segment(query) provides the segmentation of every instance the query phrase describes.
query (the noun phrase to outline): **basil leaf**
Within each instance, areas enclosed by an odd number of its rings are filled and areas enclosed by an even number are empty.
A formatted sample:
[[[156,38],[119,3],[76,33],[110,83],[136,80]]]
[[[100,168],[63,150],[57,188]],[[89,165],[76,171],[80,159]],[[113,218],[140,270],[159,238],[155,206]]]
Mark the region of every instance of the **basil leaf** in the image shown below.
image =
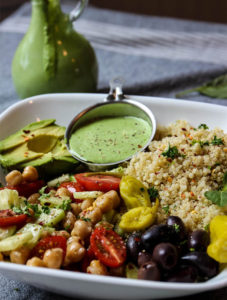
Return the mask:
[[[221,194],[221,198],[220,205],[221,207],[225,207],[227,204],[227,191],[222,191]]]
[[[213,203],[221,207],[223,207],[227,205],[227,191],[219,191],[213,190],[215,191],[208,191],[204,193],[205,197]]]
[[[227,172],[225,172],[223,179],[223,187],[222,191],[227,191]]]
[[[206,198],[214,203],[214,204],[219,205],[219,204],[221,201],[221,193],[220,191],[213,190],[205,192],[205,194],[204,194]]]
[[[227,74],[226,74],[218,77],[197,88],[191,89],[179,93],[175,96],[178,98],[182,97],[184,95],[194,92],[198,92],[207,96],[214,98],[218,98],[227,99]]]

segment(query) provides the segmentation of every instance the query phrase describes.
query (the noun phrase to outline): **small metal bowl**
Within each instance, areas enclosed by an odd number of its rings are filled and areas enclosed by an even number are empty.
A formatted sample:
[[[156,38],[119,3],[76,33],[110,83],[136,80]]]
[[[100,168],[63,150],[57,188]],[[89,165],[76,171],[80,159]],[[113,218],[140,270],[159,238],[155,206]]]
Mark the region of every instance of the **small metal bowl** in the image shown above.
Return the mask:
[[[156,121],[154,116],[152,112],[149,108],[142,104],[136,101],[130,99],[124,96],[122,89],[122,83],[121,79],[116,78],[110,82],[110,90],[109,95],[105,98],[103,102],[98,103],[85,109],[75,116],[67,127],[65,135],[67,148],[73,157],[82,163],[87,165],[90,170],[95,171],[99,171],[107,169],[113,167],[130,159],[137,153],[143,151],[149,145],[153,138],[155,134],[156,130]],[[143,119],[151,126],[152,130],[150,137],[146,144],[140,148],[137,152],[123,160],[115,162],[107,163],[94,163],[83,159],[74,151],[70,147],[70,143],[69,143],[71,135],[80,127],[87,123],[95,120],[99,118],[110,117],[121,117],[124,116],[131,116]]]

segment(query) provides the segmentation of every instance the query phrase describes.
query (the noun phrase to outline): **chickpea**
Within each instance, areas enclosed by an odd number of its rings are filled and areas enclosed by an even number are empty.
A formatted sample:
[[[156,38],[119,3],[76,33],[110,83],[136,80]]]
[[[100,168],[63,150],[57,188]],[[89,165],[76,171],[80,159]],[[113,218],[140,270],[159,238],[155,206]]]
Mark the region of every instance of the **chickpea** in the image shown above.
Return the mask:
[[[25,264],[30,254],[30,249],[25,247],[22,247],[22,248],[15,250],[11,251],[10,254],[10,261],[14,263],[21,264]]]
[[[75,216],[77,216],[81,211],[81,207],[76,203],[72,203],[71,206],[72,211]]]
[[[59,231],[55,231],[50,235],[55,236],[62,236],[66,238],[67,240],[70,236],[70,234],[65,230],[61,230]]]
[[[0,261],[4,261],[4,258],[1,252],[0,253]]]
[[[32,257],[32,258],[28,260],[26,264],[27,266],[38,267],[46,267],[46,263],[44,261],[37,257]]]
[[[120,202],[120,198],[118,194],[115,190],[112,190],[110,191],[105,194],[106,196],[107,197],[108,197],[112,199],[113,207],[114,209],[119,206]]]
[[[47,266],[49,268],[59,269],[61,266],[63,259],[63,250],[60,248],[54,248],[46,250],[44,254],[43,261]]]
[[[78,236],[83,240],[85,239],[90,235],[92,231],[92,227],[91,223],[83,220],[77,220],[74,225],[74,227],[71,233],[72,236]]]
[[[98,260],[92,260],[90,264],[87,268],[87,273],[99,275],[108,275],[108,272],[106,267]]]
[[[25,167],[23,171],[22,176],[25,181],[27,181],[31,182],[37,180],[39,176],[38,175],[37,169],[36,168],[31,166],[26,166],[28,167]]]
[[[86,251],[86,250],[80,243],[76,242],[72,242],[67,245],[66,255],[64,263],[64,265],[69,265],[71,263],[76,263],[82,260],[85,255]]]
[[[94,199],[88,198],[89,199],[85,199],[81,204],[81,209],[82,211],[85,210],[93,205]]]
[[[63,227],[70,230],[70,232],[73,228],[74,224],[76,220],[76,218],[72,212],[70,211],[68,211],[63,222]]]
[[[73,242],[76,242],[82,244],[80,245],[84,245],[84,241],[79,238],[81,237],[75,236],[70,236],[70,237],[67,241],[67,245],[68,245]]]
[[[11,186],[15,186],[19,184],[23,181],[23,178],[21,172],[17,170],[14,170],[12,171],[6,175],[5,179],[8,185]]]
[[[28,202],[31,204],[39,204],[40,201],[39,200],[40,194],[39,193],[35,193],[31,195],[30,195],[28,199]]]
[[[105,213],[109,211],[113,208],[113,204],[112,197],[109,197],[108,193],[105,194],[100,196],[95,200],[94,205],[95,207],[99,207],[101,209],[102,213]]]
[[[67,188],[61,187],[57,189],[56,196],[59,196],[63,198],[66,197],[70,198],[71,196],[71,194]]]
[[[98,223],[102,218],[102,213],[101,209],[97,207],[93,207],[92,209],[89,209],[85,211],[85,213],[82,212],[82,217],[90,219],[91,223],[94,224]]]

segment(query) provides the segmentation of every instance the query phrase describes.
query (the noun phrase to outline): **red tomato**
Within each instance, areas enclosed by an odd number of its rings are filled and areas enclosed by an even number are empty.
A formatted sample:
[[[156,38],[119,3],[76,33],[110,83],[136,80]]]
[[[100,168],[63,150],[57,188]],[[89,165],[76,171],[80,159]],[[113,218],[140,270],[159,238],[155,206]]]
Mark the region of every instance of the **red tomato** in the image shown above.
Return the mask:
[[[85,273],[87,272],[87,268],[90,264],[93,259],[95,259],[95,256],[92,250],[91,249],[90,245],[89,248],[88,248],[84,257],[81,263],[81,268],[82,272],[86,272]]]
[[[15,213],[10,209],[5,209],[7,210],[1,210],[0,213],[0,227],[7,227],[15,225],[21,225],[26,222],[27,219],[27,215],[23,214],[18,215]]]
[[[71,199],[74,200],[76,201],[74,202],[80,202],[84,201],[80,199],[75,199],[73,195],[74,192],[80,192],[84,191],[84,188],[80,183],[76,182],[66,182],[62,183],[59,187],[59,188],[63,187],[68,189],[68,190],[71,194]]]
[[[6,186],[5,188],[17,190],[19,194],[19,196],[22,196],[27,198],[31,195],[38,192],[44,185],[45,184],[43,180],[37,180],[33,182],[25,182],[15,186]]]
[[[66,253],[66,249],[67,241],[65,237],[61,236],[47,236],[39,241],[39,243],[33,248],[32,252],[32,256],[36,256],[42,259],[46,250],[54,248],[61,248],[63,251],[63,260],[64,258]]]
[[[86,173],[82,173],[80,174],[76,174],[75,177],[78,182],[88,191],[98,191],[107,192],[111,190],[119,190],[120,178],[112,176],[106,175],[98,175],[86,176]]]
[[[120,236],[117,233],[110,229],[106,229],[103,227],[97,227],[93,232],[90,238],[90,241],[91,249],[97,258],[105,265],[111,267],[117,267],[122,265],[126,259],[126,247],[124,242]]]

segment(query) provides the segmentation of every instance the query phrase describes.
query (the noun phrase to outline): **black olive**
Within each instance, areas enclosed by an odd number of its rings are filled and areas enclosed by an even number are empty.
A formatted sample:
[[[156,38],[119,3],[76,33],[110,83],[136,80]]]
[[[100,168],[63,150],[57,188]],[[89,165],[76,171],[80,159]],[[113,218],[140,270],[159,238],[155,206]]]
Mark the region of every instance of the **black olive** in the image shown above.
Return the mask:
[[[180,266],[176,269],[172,273],[169,277],[167,277],[166,281],[171,282],[183,282],[192,283],[197,281],[198,273],[197,269],[193,266],[188,266],[182,265],[184,266]]]
[[[152,254],[144,251],[145,252],[140,252],[138,255],[138,266],[141,266],[147,262],[152,260]]]
[[[147,262],[140,267],[138,271],[138,279],[151,280],[159,281],[161,278],[161,274],[159,269],[156,263],[152,261],[148,261],[150,262]]]
[[[137,264],[138,256],[139,252],[142,250],[141,235],[140,233],[134,233],[130,235],[127,240],[126,245],[128,255],[135,264]]]
[[[217,275],[218,271],[219,264],[215,260],[208,256],[206,252],[202,252],[194,251],[196,252],[191,252],[181,257],[181,262],[185,264],[189,264],[194,266],[198,269],[200,277],[201,276],[210,278],[216,275]]]
[[[209,243],[209,235],[207,231],[203,230],[195,230],[197,231],[193,231],[189,236],[188,241],[188,247],[189,249],[193,249],[195,251],[206,251],[206,249]]]
[[[152,252],[154,247],[158,244],[162,242],[169,242],[170,240],[174,238],[174,234],[172,226],[169,226],[165,224],[161,224],[159,225],[155,225],[151,227],[144,232],[141,237],[141,241],[144,247],[148,252]]]
[[[169,243],[161,243],[157,245],[156,245],[153,251],[153,255],[152,256],[153,260],[159,264],[164,270],[169,270],[173,269],[176,265],[178,260],[178,254],[177,249],[173,244]]]
[[[176,239],[177,241],[181,241],[185,239],[186,239],[186,230],[183,221],[177,216],[169,216],[167,220],[167,225],[172,226],[175,231],[176,235]]]

